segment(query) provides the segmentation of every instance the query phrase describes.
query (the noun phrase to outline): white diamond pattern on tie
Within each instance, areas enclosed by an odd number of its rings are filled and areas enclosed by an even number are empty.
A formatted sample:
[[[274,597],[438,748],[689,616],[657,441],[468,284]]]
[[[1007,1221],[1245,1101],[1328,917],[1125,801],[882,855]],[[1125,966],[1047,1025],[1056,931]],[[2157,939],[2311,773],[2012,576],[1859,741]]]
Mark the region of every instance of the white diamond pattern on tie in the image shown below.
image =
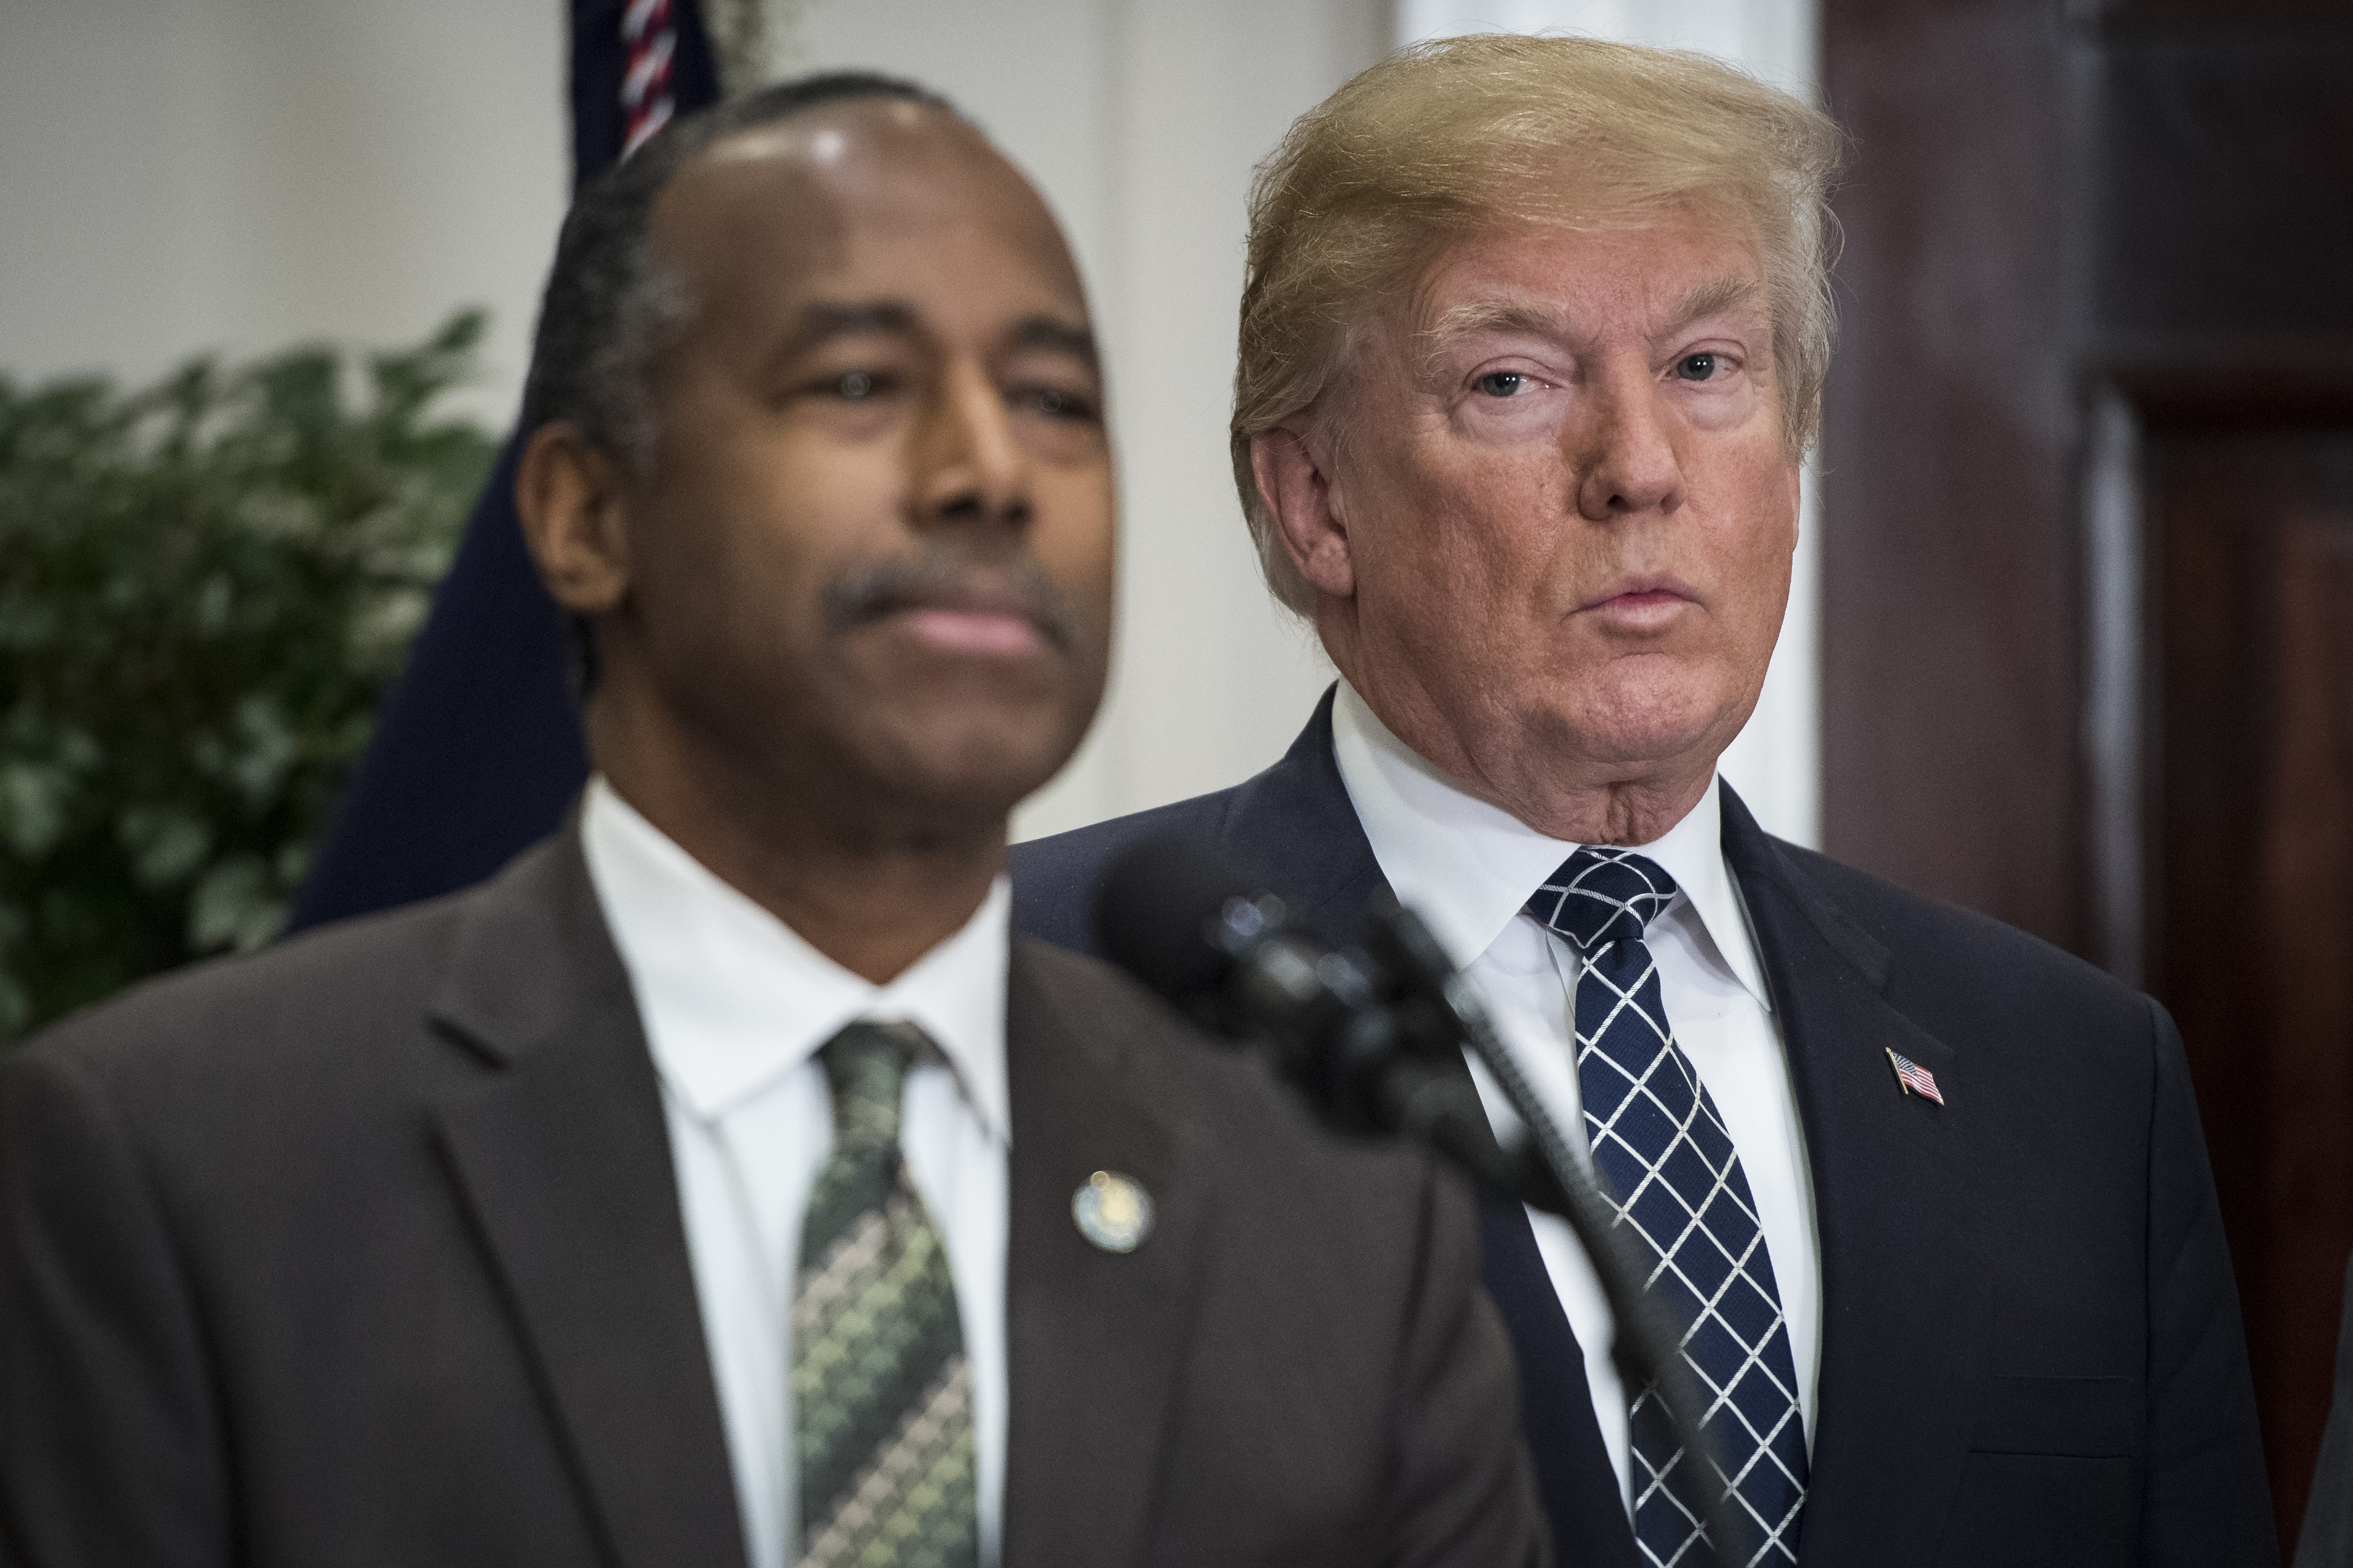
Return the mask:
[[[1594,1164],[1613,1205],[1655,1261],[1648,1284],[1683,1327],[1683,1355],[1711,1400],[1704,1423],[1735,1505],[1728,1512],[1737,1540],[1715,1542],[1725,1564],[1794,1563],[1809,1471],[1789,1339],[1752,1195],[1727,1129],[1687,1057],[1676,1045],[1643,928],[1675,899],[1675,884],[1657,864],[1629,850],[1590,847],[1578,849],[1527,903],[1525,912],[1577,946],[1585,960],[1576,986],[1577,1065]],[[1646,1565],[1689,1563],[1703,1529],[1665,1483],[1684,1458],[1656,1389],[1637,1390],[1630,1409],[1637,1541]]]

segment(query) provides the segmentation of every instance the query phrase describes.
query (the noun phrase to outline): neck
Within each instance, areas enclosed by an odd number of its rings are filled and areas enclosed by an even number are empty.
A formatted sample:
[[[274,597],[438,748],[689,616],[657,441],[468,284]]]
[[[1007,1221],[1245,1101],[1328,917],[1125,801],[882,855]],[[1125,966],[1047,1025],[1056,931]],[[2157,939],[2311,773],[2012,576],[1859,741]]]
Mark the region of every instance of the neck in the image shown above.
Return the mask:
[[[797,787],[807,781],[754,777],[670,732],[655,740],[643,721],[601,708],[591,721],[592,748],[599,770],[620,797],[707,869],[774,916],[828,959],[875,984],[886,984],[965,926],[983,903],[1005,860],[1005,817],[944,824],[938,814],[879,808],[871,795],[848,802],[845,791],[821,792]]]
[[[1548,837],[1582,844],[1635,847],[1655,843],[1683,820],[1703,799],[1714,771],[1662,787],[1659,781],[1644,780],[1608,784],[1579,791],[1561,791],[1543,798],[1532,798],[1517,807],[1505,803],[1504,808]]]
[[[1698,806],[1715,775],[1712,753],[1685,765],[1585,763],[1581,768],[1547,757],[1543,761],[1560,764],[1556,773],[1551,766],[1482,766],[1481,757],[1451,742],[1451,730],[1432,728],[1427,743],[1401,732],[1398,739],[1462,788],[1548,837],[1578,844],[1636,847],[1655,843]]]

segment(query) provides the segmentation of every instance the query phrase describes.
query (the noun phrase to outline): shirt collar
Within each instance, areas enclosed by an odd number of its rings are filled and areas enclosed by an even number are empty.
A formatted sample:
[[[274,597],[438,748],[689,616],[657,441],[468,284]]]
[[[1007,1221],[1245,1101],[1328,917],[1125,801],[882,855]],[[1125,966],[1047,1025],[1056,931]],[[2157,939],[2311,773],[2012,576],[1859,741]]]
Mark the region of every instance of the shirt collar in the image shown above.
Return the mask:
[[[1397,738],[1344,679],[1332,710],[1337,769],[1378,864],[1399,901],[1416,910],[1460,965],[1482,955],[1577,845],[1543,835],[1494,805],[1480,800]],[[1733,977],[1769,1011],[1770,1005],[1744,911],[1721,851],[1720,781],[1713,777],[1700,802],[1659,839],[1639,848],[1669,873]]]
[[[809,1059],[838,1030],[859,1018],[912,1021],[938,1046],[979,1121],[1001,1144],[1011,1142],[1004,1042],[1011,890],[1001,875],[967,924],[885,985],[875,985],[828,959],[780,921],[718,878],[634,809],[599,774],[589,784],[580,819],[583,847],[600,905],[633,986],[656,1067],[671,1090],[702,1120],[715,1120]]]

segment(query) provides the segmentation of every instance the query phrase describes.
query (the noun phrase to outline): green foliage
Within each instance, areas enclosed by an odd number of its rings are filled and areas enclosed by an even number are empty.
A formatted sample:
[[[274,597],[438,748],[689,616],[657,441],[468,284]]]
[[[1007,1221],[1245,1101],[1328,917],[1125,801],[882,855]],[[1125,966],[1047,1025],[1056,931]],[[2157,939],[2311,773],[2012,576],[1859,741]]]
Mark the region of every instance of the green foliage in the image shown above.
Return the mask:
[[[364,407],[350,407],[339,355],[308,348],[232,371],[198,359],[154,387],[128,395],[90,377],[22,390],[0,375],[0,1043],[146,975],[206,953],[259,946],[276,933],[343,783],[367,742],[378,698],[396,675],[496,449],[479,428],[436,416],[439,395],[469,375],[484,318],[468,311],[415,349],[370,359]]]

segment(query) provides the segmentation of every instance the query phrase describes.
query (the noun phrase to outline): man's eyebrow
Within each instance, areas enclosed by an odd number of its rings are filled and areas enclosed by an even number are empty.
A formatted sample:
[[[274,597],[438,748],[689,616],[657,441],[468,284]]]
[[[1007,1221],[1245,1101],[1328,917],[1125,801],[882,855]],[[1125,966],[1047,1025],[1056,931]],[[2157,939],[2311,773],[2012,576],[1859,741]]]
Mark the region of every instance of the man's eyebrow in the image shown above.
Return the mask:
[[[1426,353],[1436,354],[1461,338],[1483,332],[1521,333],[1570,342],[1581,336],[1571,318],[1529,302],[1495,300],[1469,301],[1449,310],[1421,333]],[[1745,304],[1762,290],[1756,279],[1725,277],[1701,284],[1685,294],[1653,341],[1672,337],[1696,321]]]
[[[1699,321],[1746,304],[1763,291],[1757,279],[1729,276],[1701,284],[1687,293],[1662,330],[1654,335],[1653,342],[1675,335]]]
[[[917,310],[903,301],[885,300],[845,303],[819,302],[804,307],[790,349],[803,353],[840,338],[863,335],[921,336],[923,330]],[[1069,354],[1092,368],[1098,363],[1097,345],[1091,329],[1050,316],[1033,315],[1018,321],[1010,333],[1010,346],[1019,349],[1039,349]]]
[[[1097,343],[1091,330],[1050,316],[1037,315],[1025,318],[1013,328],[1010,343],[1016,349],[1036,349],[1064,353],[1080,361],[1092,369],[1098,365]]]
[[[1560,314],[1529,303],[1503,300],[1473,300],[1453,307],[1439,317],[1420,334],[1429,352],[1435,353],[1460,338],[1483,332],[1517,332],[1565,340],[1575,335],[1568,320]]]
[[[791,347],[796,353],[808,350],[842,337],[881,334],[912,337],[920,333],[916,312],[905,303],[889,300],[845,303],[818,302],[804,307]]]

